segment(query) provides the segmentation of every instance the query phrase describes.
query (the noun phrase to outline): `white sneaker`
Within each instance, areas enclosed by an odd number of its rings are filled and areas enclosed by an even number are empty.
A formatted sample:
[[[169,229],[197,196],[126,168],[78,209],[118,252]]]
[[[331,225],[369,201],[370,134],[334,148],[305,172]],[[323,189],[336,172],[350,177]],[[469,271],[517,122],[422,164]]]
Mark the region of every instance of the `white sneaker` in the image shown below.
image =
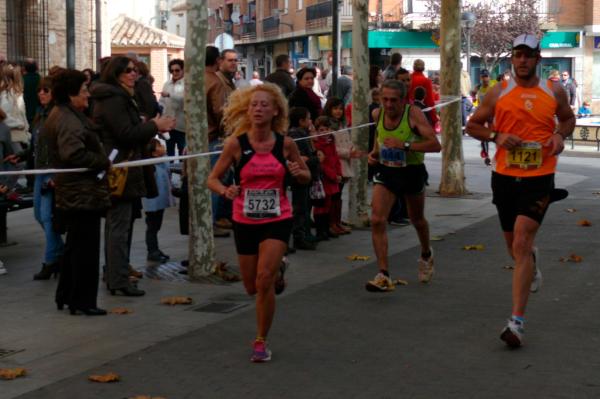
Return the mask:
[[[4,266],[3,262],[1,260],[0,262],[0,275],[2,275],[7,274],[7,270]]]
[[[395,290],[395,286],[390,277],[383,274],[383,273],[379,272],[374,279],[367,282],[365,286],[366,290],[370,292],[389,292]]]
[[[418,260],[418,280],[422,283],[429,283],[433,277],[434,271],[434,261],[433,250],[434,249],[430,248],[431,256],[426,260],[420,257]]]
[[[539,252],[537,247],[533,247],[534,270],[534,276],[532,282],[530,286],[530,292],[534,293],[538,292],[542,285],[543,279],[541,271],[539,267]]]
[[[523,323],[511,317],[508,321],[507,326],[503,330],[501,334],[500,339],[504,341],[507,345],[513,348],[521,347],[523,340],[524,330]]]

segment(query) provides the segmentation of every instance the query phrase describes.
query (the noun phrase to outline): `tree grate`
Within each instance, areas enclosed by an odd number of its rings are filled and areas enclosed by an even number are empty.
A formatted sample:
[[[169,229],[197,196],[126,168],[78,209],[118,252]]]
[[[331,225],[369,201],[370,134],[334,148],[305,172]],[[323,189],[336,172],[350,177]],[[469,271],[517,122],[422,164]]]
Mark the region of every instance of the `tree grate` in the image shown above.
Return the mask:
[[[199,306],[193,309],[193,311],[199,312],[216,313],[227,314],[244,307],[249,305],[245,303],[227,302],[211,302]]]
[[[2,358],[10,356],[20,352],[24,351],[24,349],[14,350],[10,349],[6,349],[0,348],[0,358]]]

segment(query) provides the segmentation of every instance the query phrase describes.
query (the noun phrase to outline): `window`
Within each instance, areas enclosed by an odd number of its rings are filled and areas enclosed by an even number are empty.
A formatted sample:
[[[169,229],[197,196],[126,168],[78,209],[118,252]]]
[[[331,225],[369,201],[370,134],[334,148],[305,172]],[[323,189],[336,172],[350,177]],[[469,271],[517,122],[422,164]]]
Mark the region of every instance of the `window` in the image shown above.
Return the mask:
[[[288,13],[289,9],[289,0],[284,0],[283,13],[286,14]]]
[[[600,76],[600,52],[596,51],[593,55],[593,71],[592,76]],[[600,99],[600,79],[592,79],[592,97],[595,99]]]
[[[297,0],[297,10],[302,10],[303,6],[303,0]]]

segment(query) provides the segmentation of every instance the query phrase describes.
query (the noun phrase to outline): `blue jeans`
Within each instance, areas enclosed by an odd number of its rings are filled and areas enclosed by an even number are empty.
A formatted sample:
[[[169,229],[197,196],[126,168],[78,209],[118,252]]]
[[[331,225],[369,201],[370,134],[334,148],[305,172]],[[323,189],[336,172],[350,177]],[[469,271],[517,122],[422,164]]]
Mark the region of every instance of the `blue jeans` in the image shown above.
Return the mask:
[[[225,218],[229,217],[228,207],[227,200],[219,195],[215,193],[211,193],[211,199],[213,223],[221,218]],[[223,142],[219,140],[209,141],[209,152],[218,151],[223,149]],[[227,171],[221,179],[224,185],[228,185],[233,183],[233,175],[231,171]],[[219,158],[220,154],[215,154],[210,156],[211,170],[215,165]]]
[[[54,198],[54,191],[50,189],[44,189],[48,182],[53,176],[49,174],[35,175],[34,188],[34,216],[36,220],[42,227],[45,233],[46,245],[44,259],[44,263],[49,264],[56,262],[63,252],[64,245],[61,235],[54,231],[52,219]]]

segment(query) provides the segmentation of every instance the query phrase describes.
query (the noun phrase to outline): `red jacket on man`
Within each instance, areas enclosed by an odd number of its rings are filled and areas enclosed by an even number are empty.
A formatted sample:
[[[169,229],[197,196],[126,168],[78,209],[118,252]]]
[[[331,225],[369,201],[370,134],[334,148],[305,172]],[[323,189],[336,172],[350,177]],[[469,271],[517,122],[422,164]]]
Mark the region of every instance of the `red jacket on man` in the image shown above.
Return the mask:
[[[432,81],[428,78],[420,71],[414,71],[411,75],[411,84],[409,90],[409,102],[412,104],[414,101],[414,92],[416,88],[420,86],[424,88],[426,92],[425,103],[427,107],[431,107],[435,105],[433,88]],[[432,126],[435,126],[438,121],[438,117],[435,109],[432,109],[429,113],[430,118]]]

